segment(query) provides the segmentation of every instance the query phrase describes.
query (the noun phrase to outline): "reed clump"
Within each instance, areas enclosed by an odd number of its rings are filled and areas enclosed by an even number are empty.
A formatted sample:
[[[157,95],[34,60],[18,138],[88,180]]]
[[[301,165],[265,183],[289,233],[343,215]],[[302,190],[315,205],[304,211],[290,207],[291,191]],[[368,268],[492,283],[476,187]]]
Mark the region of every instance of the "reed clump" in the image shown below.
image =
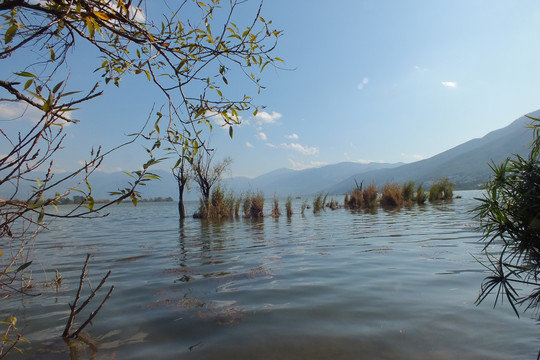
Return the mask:
[[[286,215],[289,219],[291,217],[293,213],[292,206],[292,197],[290,196],[288,196],[286,200],[286,206],[285,204],[286,210]]]
[[[313,203],[313,213],[317,213],[324,209],[324,203],[325,205],[327,195],[319,194],[314,198]]]
[[[339,202],[332,198],[325,206],[331,209],[332,210],[337,210],[339,207]]]
[[[416,190],[416,195],[415,200],[417,204],[425,204],[427,196],[426,197],[426,193],[422,185],[423,184],[419,184]]]
[[[272,207],[271,215],[274,217],[279,217],[281,214],[281,212],[279,208],[279,201],[277,196],[274,196],[274,199]]]
[[[415,198],[415,185],[413,181],[411,181],[404,184],[403,185],[401,191],[403,204],[407,205],[411,205],[413,202]]]
[[[367,188],[363,190],[362,194],[364,206],[367,209],[375,209],[377,206],[378,193],[376,185],[372,182]]]
[[[428,199],[430,202],[437,201],[451,200],[453,197],[453,190],[454,184],[450,182],[449,178],[443,178],[432,185],[429,191]]]
[[[401,187],[397,184],[387,182],[382,189],[380,202],[381,206],[386,207],[399,207],[403,205],[403,200],[402,191]]]
[[[251,218],[260,218],[264,217],[264,210],[263,212],[264,204],[264,197],[261,192],[257,194],[252,196],[251,199],[250,211],[249,212]]]

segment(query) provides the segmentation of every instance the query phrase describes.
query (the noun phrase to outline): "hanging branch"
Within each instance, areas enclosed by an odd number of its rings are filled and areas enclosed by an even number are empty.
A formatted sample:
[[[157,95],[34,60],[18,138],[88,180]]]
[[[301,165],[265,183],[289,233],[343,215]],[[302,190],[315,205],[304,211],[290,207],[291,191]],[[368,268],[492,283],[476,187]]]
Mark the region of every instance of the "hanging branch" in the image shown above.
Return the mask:
[[[90,259],[91,254],[87,254],[87,256],[80,278],[78,290],[73,304],[69,304],[71,311],[62,336],[64,338],[76,338],[79,334],[93,319],[101,309],[105,303],[110,297],[115,286],[112,286],[101,303],[95,311],[91,312],[87,320],[73,333],[70,332],[76,317],[90,302],[101,288],[112,272],[108,271],[99,284],[91,293],[81,306],[77,308],[77,305],[80,299],[87,267]]]

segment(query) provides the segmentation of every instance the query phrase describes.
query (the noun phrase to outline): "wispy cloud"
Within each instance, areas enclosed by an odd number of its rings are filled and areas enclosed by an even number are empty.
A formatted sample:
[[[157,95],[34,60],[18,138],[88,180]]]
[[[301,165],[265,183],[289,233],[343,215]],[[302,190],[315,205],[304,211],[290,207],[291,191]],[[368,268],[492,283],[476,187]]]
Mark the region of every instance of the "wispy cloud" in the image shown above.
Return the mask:
[[[282,114],[278,112],[273,111],[272,113],[264,112],[266,111],[261,111],[260,113],[259,111],[255,117],[255,121],[257,125],[270,124],[274,123],[283,116],[282,115]]]
[[[288,139],[290,139],[294,140],[299,139],[299,136],[295,133],[292,134],[284,136]]]
[[[425,156],[417,154],[410,154],[400,153],[401,157],[407,162],[413,162],[417,161],[422,160],[426,157]]]
[[[267,136],[264,132],[260,132],[256,134],[256,138],[262,141],[266,141],[267,140]]]
[[[456,88],[457,87],[457,83],[452,81],[445,81],[440,83],[442,84],[442,85],[446,87],[452,88]]]
[[[27,120],[33,123],[38,123],[42,118],[44,114],[42,111],[34,107],[18,102],[8,103],[0,104],[0,119],[9,120]],[[64,126],[68,126],[72,123],[58,118],[55,122],[56,125]],[[71,120],[71,113],[64,113],[63,116],[67,119]]]
[[[295,161],[291,159],[289,159],[290,165],[291,163],[291,168],[295,170],[303,170],[311,168],[323,166],[329,164],[326,162],[319,161],[301,162]]]
[[[361,90],[369,83],[369,78],[365,77],[363,79],[357,86],[358,89]]]
[[[254,145],[248,141],[247,140],[245,144],[246,146],[246,147],[250,148],[254,148]]]
[[[281,146],[282,148],[289,149],[296,151],[305,155],[315,155],[319,152],[318,148],[314,147],[304,146],[300,144],[296,143],[282,143]]]

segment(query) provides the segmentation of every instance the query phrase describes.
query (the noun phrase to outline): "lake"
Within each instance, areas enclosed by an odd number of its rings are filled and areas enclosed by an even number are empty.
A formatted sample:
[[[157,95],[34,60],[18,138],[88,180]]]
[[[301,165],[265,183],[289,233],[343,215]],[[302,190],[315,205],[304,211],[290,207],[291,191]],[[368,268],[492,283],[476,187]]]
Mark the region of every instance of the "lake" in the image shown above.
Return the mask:
[[[477,307],[474,303],[486,272],[473,256],[483,256],[476,221],[469,212],[476,204],[477,191],[456,192],[463,197],[450,203],[414,206],[396,211],[379,210],[373,214],[342,209],[300,215],[300,199],[293,203],[294,216],[253,220],[244,219],[215,223],[188,218],[180,227],[175,203],[142,203],[135,207],[125,203],[115,207],[106,218],[78,220],[56,220],[35,241],[33,253],[37,257],[32,266],[36,297],[13,297],[2,302],[1,316],[14,313],[19,319],[19,328],[32,343],[22,345],[25,355],[20,356],[12,352],[8,358],[73,359],[342,359],[535,359],[540,347],[538,326],[533,312],[526,312],[519,320],[505,303],[493,309],[493,297]],[[93,255],[89,265],[89,277],[94,288],[109,269],[112,273],[105,287],[90,304],[93,311],[111,285],[116,286],[112,296],[84,333],[88,345],[75,341],[69,348],[61,337],[78,284],[81,271],[87,252]],[[54,279],[56,268],[64,278],[61,287],[44,287],[41,283]],[[195,204],[188,204],[188,211],[193,212]],[[265,202],[269,214],[271,200]]]

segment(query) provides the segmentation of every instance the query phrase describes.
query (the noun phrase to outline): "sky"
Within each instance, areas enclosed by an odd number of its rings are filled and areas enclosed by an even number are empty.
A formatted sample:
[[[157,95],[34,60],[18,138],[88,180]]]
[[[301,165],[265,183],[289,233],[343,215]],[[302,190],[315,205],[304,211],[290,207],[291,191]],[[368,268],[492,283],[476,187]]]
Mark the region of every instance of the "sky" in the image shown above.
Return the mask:
[[[265,0],[262,16],[283,32],[274,54],[285,60],[280,69],[267,67],[261,76],[265,89],[258,96],[255,89],[245,89],[254,95],[254,103],[266,106],[256,115],[242,113],[242,124],[235,128],[233,140],[226,129],[215,127],[209,137],[211,147],[216,149],[215,159],[233,158],[228,176],[255,177],[279,168],[303,169],[342,162],[411,162],[425,159],[509,124],[520,116],[540,108],[540,65],[540,2],[533,0],[510,1],[416,0],[403,1],[377,0],[339,0],[333,1]],[[104,85],[105,95],[72,114],[82,122],[67,127],[64,149],[55,163],[57,172],[72,170],[89,155],[91,148],[101,145],[106,149],[129,139],[126,135],[141,128],[155,104],[146,91],[146,84],[139,78],[126,77],[118,88]],[[144,160],[144,143],[136,143],[109,156],[100,171],[136,170]],[[69,73],[70,82],[82,82],[100,62],[83,47],[74,54],[78,70]],[[20,122],[6,121],[13,117],[13,108],[0,107],[1,127],[21,126]],[[250,17],[253,7],[247,6],[237,14],[240,19]],[[10,71],[10,59],[3,60],[2,73]],[[158,168],[169,169],[172,160],[160,164]]]

